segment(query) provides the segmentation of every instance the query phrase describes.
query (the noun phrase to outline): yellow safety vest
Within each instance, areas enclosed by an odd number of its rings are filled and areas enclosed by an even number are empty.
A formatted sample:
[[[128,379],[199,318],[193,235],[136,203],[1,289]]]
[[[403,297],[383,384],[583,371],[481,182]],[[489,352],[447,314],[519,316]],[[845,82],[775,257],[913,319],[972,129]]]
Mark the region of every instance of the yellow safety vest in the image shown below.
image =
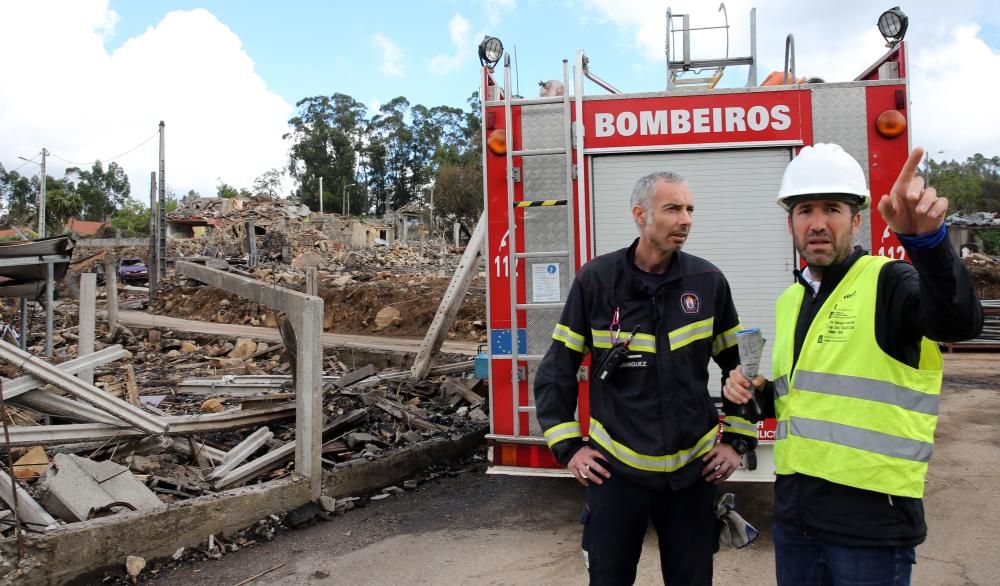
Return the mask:
[[[919,368],[911,367],[884,353],[875,338],[875,309],[879,273],[890,258],[865,256],[859,258],[827,299],[812,322],[792,371],[795,332],[805,288],[797,283],[785,290],[776,302],[777,332],[773,355],[773,375],[776,393],[775,407],[778,423],[774,453],[777,474],[802,473],[840,484],[892,495],[919,498],[923,495],[926,470],[932,453],[942,378],[942,357],[935,343],[925,338],[921,342]]]

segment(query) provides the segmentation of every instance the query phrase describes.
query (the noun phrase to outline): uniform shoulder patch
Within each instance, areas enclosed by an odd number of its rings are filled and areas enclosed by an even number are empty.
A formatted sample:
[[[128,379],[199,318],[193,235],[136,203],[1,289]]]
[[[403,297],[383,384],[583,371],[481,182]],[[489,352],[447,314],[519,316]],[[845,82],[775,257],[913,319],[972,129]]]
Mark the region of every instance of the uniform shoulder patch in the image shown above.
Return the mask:
[[[683,312],[687,314],[696,314],[700,312],[701,304],[700,297],[695,293],[691,291],[686,291],[680,295],[680,305]]]

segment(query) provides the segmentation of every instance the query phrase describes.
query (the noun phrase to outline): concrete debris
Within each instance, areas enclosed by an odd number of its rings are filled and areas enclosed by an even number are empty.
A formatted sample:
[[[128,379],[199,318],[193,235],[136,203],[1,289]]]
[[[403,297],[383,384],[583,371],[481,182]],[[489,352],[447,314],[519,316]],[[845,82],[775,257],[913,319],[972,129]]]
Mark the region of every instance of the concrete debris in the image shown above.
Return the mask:
[[[326,512],[331,513],[337,512],[337,500],[328,496],[324,495],[319,498],[318,503],[321,509]]]
[[[153,508],[161,505],[162,501],[126,468],[110,461],[98,462],[70,454],[57,454],[41,489],[41,501],[47,509],[66,521],[79,521],[127,510],[136,510]]]
[[[126,559],[125,567],[127,575],[131,578],[133,582],[137,581],[139,576],[146,567],[146,561],[144,557],[130,555]]]
[[[43,446],[35,446],[30,449],[14,463],[14,473],[17,478],[24,479],[34,479],[46,473],[50,464],[50,461]]]
[[[97,336],[91,353],[81,358],[79,282],[66,281],[56,295],[52,358],[44,360],[44,312],[30,311],[26,351],[0,342],[0,375],[10,418],[10,441],[4,446],[15,461],[16,484],[0,469],[0,498],[9,505],[16,490],[22,528],[40,532],[67,523],[154,507],[291,475],[295,458],[295,394],[289,350],[280,343],[227,335],[210,325],[200,333],[173,330],[163,319],[155,327],[135,326],[119,313],[119,323],[109,328],[101,310],[147,310],[154,314],[212,322],[276,328],[281,317],[265,307],[173,274],[174,259],[194,260],[280,287],[305,291],[306,272],[324,302],[323,329],[330,332],[419,337],[428,329],[462,252],[441,239],[420,238],[419,227],[408,225],[410,242],[402,241],[391,223],[313,214],[305,207],[282,200],[225,201],[203,198],[188,201],[168,217],[167,274],[151,298],[147,287],[119,287],[117,299],[98,286]],[[449,364],[465,357],[441,355],[429,378],[417,382],[409,377],[406,356],[323,348],[322,467],[333,474],[360,460],[375,460],[428,440],[456,436],[484,428],[485,390],[470,378],[472,363]],[[433,474],[388,487],[371,497],[323,498],[286,516],[267,518],[236,535],[212,535],[195,548],[177,548],[166,564],[220,555],[272,539],[280,531],[309,524],[418,486]],[[485,274],[478,275],[448,337],[467,342],[486,342]],[[148,258],[149,250],[134,242],[110,247],[74,266],[74,278],[117,258]],[[120,559],[128,550],[108,559],[134,583],[163,567],[161,562],[129,556],[123,569]],[[0,511],[0,536],[10,537],[13,512]],[[0,299],[0,314],[16,321],[19,312],[10,300]],[[93,385],[73,375],[92,369]],[[247,245],[251,219],[257,246]]]

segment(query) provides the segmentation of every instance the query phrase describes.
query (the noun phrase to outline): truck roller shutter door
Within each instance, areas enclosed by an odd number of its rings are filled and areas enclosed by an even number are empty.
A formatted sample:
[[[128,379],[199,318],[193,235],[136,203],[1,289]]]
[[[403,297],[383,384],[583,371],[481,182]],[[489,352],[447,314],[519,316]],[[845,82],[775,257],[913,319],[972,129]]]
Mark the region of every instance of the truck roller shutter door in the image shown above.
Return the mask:
[[[694,194],[695,210],[692,231],[683,251],[706,259],[720,268],[729,280],[743,326],[760,328],[768,341],[760,372],[770,378],[770,352],[775,338],[774,303],[778,295],[792,282],[795,263],[791,237],[788,232],[785,212],[775,204],[782,174],[790,159],[790,148],[678,152],[595,156],[592,160],[593,225],[596,254],[602,254],[628,245],[639,235],[631,215],[630,198],[635,182],[643,175],[658,171],[673,171],[686,179]],[[719,396],[719,369],[711,363],[709,389],[713,396]]]

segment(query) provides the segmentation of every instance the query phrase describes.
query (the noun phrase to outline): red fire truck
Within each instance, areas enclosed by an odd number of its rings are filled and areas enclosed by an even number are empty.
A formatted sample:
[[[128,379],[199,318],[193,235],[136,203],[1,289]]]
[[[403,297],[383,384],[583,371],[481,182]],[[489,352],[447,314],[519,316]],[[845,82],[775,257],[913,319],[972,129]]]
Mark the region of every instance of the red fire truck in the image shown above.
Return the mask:
[[[593,73],[583,50],[577,52],[574,66],[563,60],[563,95],[525,99],[512,95],[510,60],[496,68],[503,52],[498,40],[487,36],[480,48],[482,67],[482,105],[488,313],[490,411],[489,456],[491,473],[568,476],[550,453],[534,413],[533,378],[550,341],[576,270],[591,258],[629,245],[637,235],[628,201],[636,179],[653,171],[671,170],[686,178],[696,198],[698,214],[685,250],[717,264],[729,280],[743,326],[760,328],[768,340],[774,340],[774,300],[793,279],[792,271],[798,263],[784,215],[774,202],[785,166],[803,146],[821,142],[838,143],[863,165],[874,197],[888,192],[909,151],[909,97],[906,71],[905,16],[895,8],[882,15],[879,23],[891,49],[853,81],[835,83],[795,78],[793,37],[786,39],[786,71],[770,75],[762,85],[756,84],[756,50],[751,40],[751,57],[696,61],[690,58],[688,17],[667,13],[667,90],[626,95]],[[874,206],[866,212],[855,242],[878,255],[902,258],[905,252]],[[760,447],[745,460],[733,480],[773,481],[773,419],[759,424]],[[715,89],[726,65],[750,65],[747,88]],[[580,395],[577,415],[587,434],[589,361],[578,372]],[[721,374],[713,363],[709,393],[719,396]],[[671,39],[682,32],[682,55],[671,55]],[[691,80],[688,71],[711,70],[711,76]],[[766,351],[760,372],[769,375],[770,353]]]

